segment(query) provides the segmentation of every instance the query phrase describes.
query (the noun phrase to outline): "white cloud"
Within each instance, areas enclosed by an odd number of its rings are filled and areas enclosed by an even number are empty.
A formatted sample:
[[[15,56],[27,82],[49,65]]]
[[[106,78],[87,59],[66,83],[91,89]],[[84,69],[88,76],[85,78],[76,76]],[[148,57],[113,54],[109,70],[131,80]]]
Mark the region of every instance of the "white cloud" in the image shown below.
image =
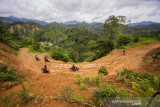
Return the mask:
[[[47,21],[48,22],[54,22],[52,21],[62,22],[74,20],[80,21],[93,22],[104,22],[109,16],[110,15],[122,15],[126,16],[134,22],[145,21],[149,20],[151,21],[160,22],[160,0],[0,0],[0,16],[8,16],[13,15],[13,16],[29,18]]]

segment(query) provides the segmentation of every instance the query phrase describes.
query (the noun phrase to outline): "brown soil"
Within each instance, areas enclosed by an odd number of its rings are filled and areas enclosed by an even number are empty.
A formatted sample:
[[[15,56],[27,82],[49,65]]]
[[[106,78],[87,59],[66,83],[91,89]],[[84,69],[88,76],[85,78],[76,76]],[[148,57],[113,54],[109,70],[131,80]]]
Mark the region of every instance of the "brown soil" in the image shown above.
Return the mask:
[[[52,98],[52,96],[59,94],[66,87],[71,87],[77,93],[78,93],[84,97],[87,96],[90,98],[92,97],[92,93],[91,93],[94,88],[94,87],[88,88],[90,89],[86,91],[80,91],[80,86],[74,83],[75,78],[76,80],[75,74],[79,74],[83,76],[89,76],[91,77],[97,74],[98,71],[101,66],[106,66],[109,72],[108,78],[113,78],[114,80],[116,73],[116,71],[122,70],[124,68],[135,70],[135,71],[140,73],[143,72],[148,72],[142,66],[143,59],[146,55],[148,53],[154,49],[159,48],[160,46],[160,42],[155,42],[157,43],[152,43],[147,45],[139,46],[141,47],[131,48],[126,50],[126,54],[127,55],[123,56],[123,50],[114,50],[111,52],[106,56],[92,62],[90,62],[76,63],[75,65],[79,67],[80,70],[76,72],[72,72],[68,69],[72,66],[73,63],[69,62],[70,63],[65,63],[61,61],[58,61],[51,59],[50,55],[46,53],[42,54],[28,53],[28,49],[26,48],[22,48],[19,53],[18,58],[20,61],[20,63],[16,63],[19,71],[24,73],[26,76],[30,78],[30,82],[26,81],[24,84],[30,91],[32,93],[36,96],[38,95],[42,95],[44,100],[40,103],[36,105],[32,102],[23,106],[31,107],[29,106],[44,107],[68,107],[73,106],[69,103],[64,101],[63,102],[57,101]],[[50,62],[46,64],[48,68],[51,72],[50,74],[45,74],[41,73],[41,69],[45,64],[44,60],[44,56],[49,56]],[[19,85],[15,86],[9,90],[6,90],[2,93],[0,93],[0,96],[8,95],[10,93],[16,92],[20,90],[21,86]],[[36,61],[34,57],[37,55],[40,57],[41,61]],[[120,86],[123,84],[114,82],[113,84],[118,85],[116,86]],[[160,75],[160,71],[157,71],[157,75]],[[149,72],[152,73],[152,71]]]
[[[159,52],[160,52],[160,47],[155,49],[154,49],[146,54],[143,58],[142,63],[142,68],[146,70],[148,72],[153,72],[155,74],[159,74],[160,70],[160,55],[156,54]],[[156,56],[158,57],[155,59],[151,57]]]

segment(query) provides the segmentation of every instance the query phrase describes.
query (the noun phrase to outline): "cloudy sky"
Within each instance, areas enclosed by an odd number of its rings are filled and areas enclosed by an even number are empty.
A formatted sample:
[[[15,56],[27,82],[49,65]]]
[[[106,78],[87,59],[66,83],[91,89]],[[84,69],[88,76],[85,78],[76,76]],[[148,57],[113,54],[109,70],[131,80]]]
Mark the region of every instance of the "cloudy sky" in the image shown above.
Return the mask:
[[[22,18],[22,17],[41,20],[49,22],[54,22],[54,21],[58,22],[75,21],[73,20],[80,21],[85,21],[89,23],[92,22],[103,22],[111,15],[117,15],[115,16],[121,15],[125,16],[133,22],[148,21],[160,22],[160,0],[0,0],[0,16],[14,16]]]

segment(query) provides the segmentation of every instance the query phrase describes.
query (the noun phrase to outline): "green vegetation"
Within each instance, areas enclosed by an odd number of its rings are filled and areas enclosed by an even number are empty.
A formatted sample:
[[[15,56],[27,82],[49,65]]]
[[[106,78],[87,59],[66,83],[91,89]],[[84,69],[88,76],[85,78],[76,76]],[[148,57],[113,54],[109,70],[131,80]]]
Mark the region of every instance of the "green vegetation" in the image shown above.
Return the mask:
[[[92,100],[91,100],[86,97],[85,98],[80,95],[81,94],[75,93],[73,89],[69,87],[65,87],[67,88],[64,88],[61,92],[62,95],[58,95],[53,97],[55,99],[61,101],[66,100],[70,102],[71,104],[75,104],[78,103],[80,105],[93,106],[93,104],[94,104]]]
[[[97,106],[102,107],[100,106],[104,107],[104,98],[111,97],[127,97],[131,96],[128,92],[127,90],[122,87],[119,89],[118,89],[113,85],[108,84],[104,86],[100,86],[97,90],[96,88],[93,94],[93,96]]]
[[[75,81],[76,84],[80,85],[82,81],[82,79],[81,78],[77,78]]]
[[[0,81],[19,81],[19,82],[23,80],[24,76],[24,75],[17,72],[16,69],[12,67],[8,67],[7,65],[2,65],[4,64],[0,65]]]
[[[132,42],[133,42],[133,38],[132,35],[126,34],[122,34],[118,37],[117,41],[117,45],[119,45],[116,47],[123,46],[124,46]]]
[[[14,100],[13,96],[14,98],[14,93],[11,94],[6,96],[2,98],[0,98],[0,104],[2,104],[6,107],[11,107],[13,105],[14,101],[12,100]]]
[[[80,90],[88,90],[88,87],[86,85],[82,84],[81,85]]]
[[[156,42],[158,41],[154,38],[139,38],[139,42],[134,43],[136,42],[132,42],[128,44],[125,46],[117,47],[120,49],[126,49],[139,46],[151,43]]]
[[[123,70],[118,72],[117,73],[117,80],[120,81],[124,82],[124,85],[126,85],[131,88],[135,90],[133,91],[132,91],[129,89],[125,89],[124,87],[118,88],[117,89],[115,85],[112,85],[107,82],[109,82],[108,79],[105,85],[101,83],[101,81],[104,75],[103,74],[97,75],[99,76],[95,75],[95,76],[91,78],[86,76],[87,77],[81,77],[80,75],[76,75],[77,78],[75,82],[79,84],[80,86],[80,90],[89,90],[91,89],[86,86],[88,85],[89,87],[94,86],[99,86],[92,92],[93,98],[94,99],[89,100],[88,98],[84,98],[77,93],[74,92],[74,90],[68,87],[64,89],[61,93],[63,94],[61,95],[54,96],[54,98],[60,101],[66,100],[72,103],[73,104],[77,103],[81,105],[86,105],[93,106],[104,107],[104,104],[105,98],[113,97],[116,98],[120,98],[125,97],[123,98],[140,97],[151,97],[158,89],[160,85],[160,78],[154,75],[149,74],[145,73],[138,73],[132,70],[126,69]],[[143,101],[142,99],[138,99],[146,105],[148,104],[148,100]],[[128,83],[128,84],[125,83],[129,82]]]
[[[20,93],[19,91],[18,95],[21,100],[22,104],[26,104],[27,103],[33,99],[33,94],[29,93],[29,92],[24,86],[23,84],[22,86],[22,90],[20,90]]]
[[[91,83],[91,79],[87,76],[82,79],[84,83],[89,84]]]
[[[89,78],[91,77],[78,77],[75,81],[76,84],[81,85],[81,83],[85,83],[82,85],[85,87],[84,84],[90,85],[89,86],[95,85],[99,85],[101,81],[103,76],[105,75],[101,74],[99,75],[94,75],[96,76]]]
[[[3,87],[6,89],[10,89],[13,85],[14,87],[14,83],[12,82],[7,82],[3,84]]]
[[[104,24],[100,23],[93,23],[89,24],[85,22],[83,22],[77,25],[66,25],[59,23],[54,22],[46,25],[41,25],[35,22],[30,21],[30,22],[23,23],[25,22],[15,22],[11,24],[6,27],[5,26],[2,22],[0,23],[1,27],[1,34],[0,32],[1,37],[0,40],[6,43],[10,46],[15,49],[17,49],[20,47],[29,47],[29,51],[32,52],[40,52],[38,53],[46,52],[50,53],[53,59],[58,60],[60,60],[66,62],[88,62],[93,61],[99,58],[104,56],[114,49],[116,48],[121,49],[139,46],[142,45],[158,41],[160,32],[156,26],[155,31],[153,25],[151,30],[149,26],[147,29],[142,27],[127,27],[130,22],[125,16],[114,16],[112,15],[107,18]]]
[[[133,89],[134,87],[136,96],[141,97],[151,97],[156,91],[157,90],[158,90],[160,83],[160,78],[154,75],[149,74],[145,73],[146,74],[142,73],[137,73],[132,70],[124,69],[123,71],[117,72],[117,77],[124,77],[130,80],[130,82]]]
[[[0,21],[0,41],[1,41],[7,44],[12,48],[16,50],[20,49],[19,48],[17,44],[13,41],[10,34],[7,29],[7,27],[3,24],[1,20]]]

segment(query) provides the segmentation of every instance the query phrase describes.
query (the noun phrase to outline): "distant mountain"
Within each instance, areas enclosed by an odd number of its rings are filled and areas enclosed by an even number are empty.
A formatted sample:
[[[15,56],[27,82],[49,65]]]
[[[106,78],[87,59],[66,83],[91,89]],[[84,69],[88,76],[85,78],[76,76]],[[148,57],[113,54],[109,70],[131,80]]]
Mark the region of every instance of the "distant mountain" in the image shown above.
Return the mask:
[[[8,24],[12,24],[10,23],[16,22],[14,20],[4,17],[0,17],[0,19],[3,23]]]
[[[38,23],[42,25],[46,25],[47,23],[47,22],[34,19],[20,18],[14,16],[10,16],[8,17],[0,17],[0,18],[2,21],[3,22],[6,24],[12,24],[13,22],[20,21],[24,22],[33,21]]]
[[[145,25],[156,24],[160,24],[155,22],[149,21],[141,21],[143,22],[133,23],[129,24],[130,28],[131,27],[139,25]]]
[[[82,22],[74,21],[67,21],[69,22],[65,22],[62,24],[69,25],[75,25],[80,23]]]

